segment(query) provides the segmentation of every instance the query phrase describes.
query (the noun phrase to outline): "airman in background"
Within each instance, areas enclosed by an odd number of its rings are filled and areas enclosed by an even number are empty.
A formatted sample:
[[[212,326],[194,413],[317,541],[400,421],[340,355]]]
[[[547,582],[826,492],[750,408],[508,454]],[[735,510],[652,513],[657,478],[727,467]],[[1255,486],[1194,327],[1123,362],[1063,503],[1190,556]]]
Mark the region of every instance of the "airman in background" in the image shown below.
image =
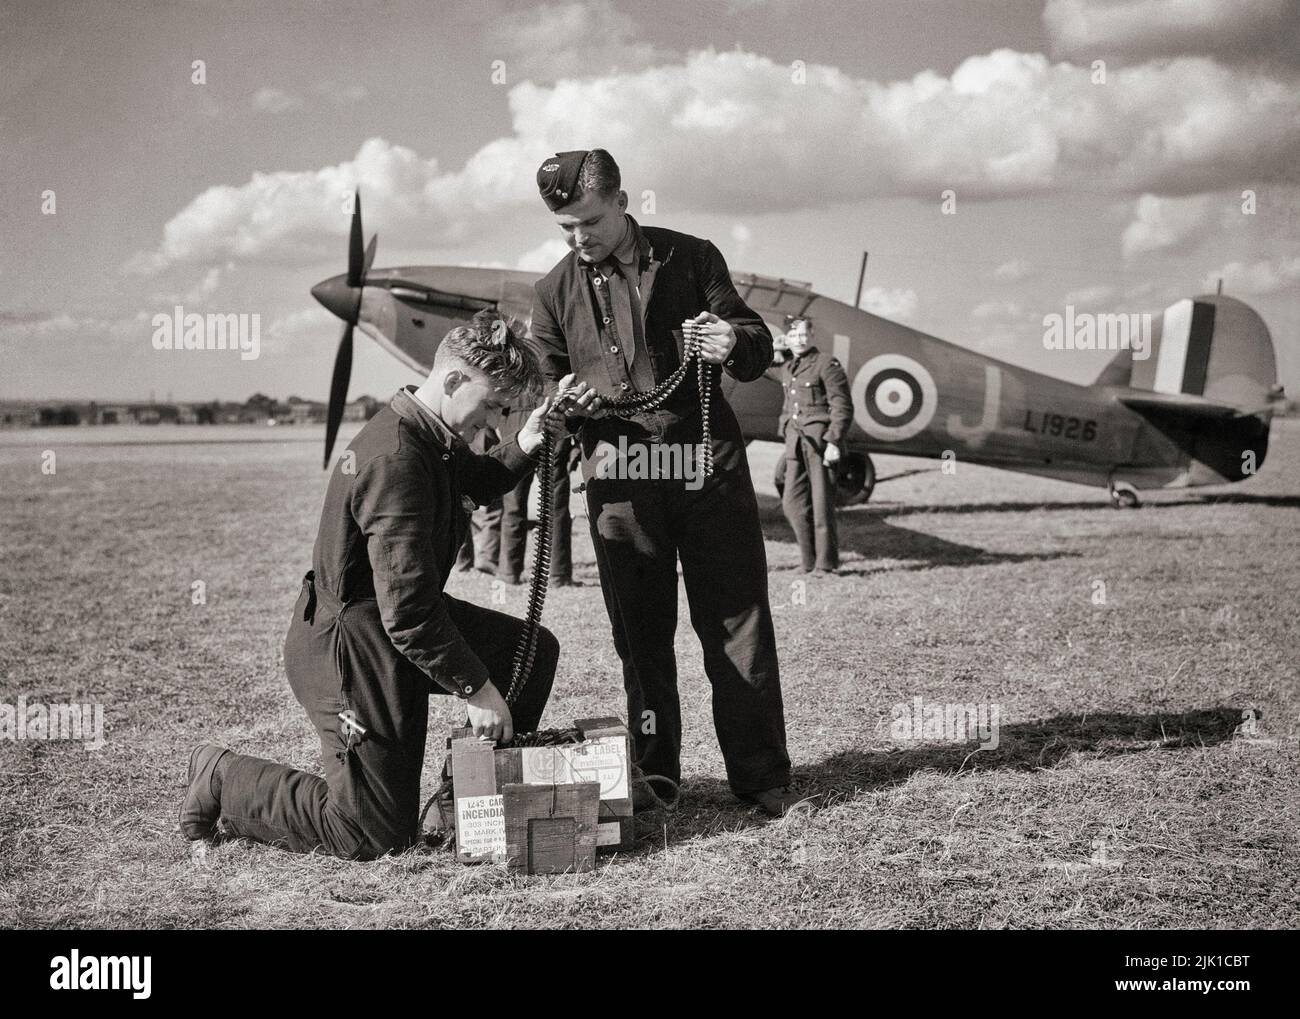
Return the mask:
[[[780,369],[785,398],[778,429],[785,442],[782,502],[784,513],[797,537],[804,572],[835,573],[839,567],[838,541],[836,532],[834,466],[841,457],[840,445],[852,421],[853,411],[848,378],[837,359],[812,345],[812,322],[795,317],[786,333],[786,344],[791,356]]]

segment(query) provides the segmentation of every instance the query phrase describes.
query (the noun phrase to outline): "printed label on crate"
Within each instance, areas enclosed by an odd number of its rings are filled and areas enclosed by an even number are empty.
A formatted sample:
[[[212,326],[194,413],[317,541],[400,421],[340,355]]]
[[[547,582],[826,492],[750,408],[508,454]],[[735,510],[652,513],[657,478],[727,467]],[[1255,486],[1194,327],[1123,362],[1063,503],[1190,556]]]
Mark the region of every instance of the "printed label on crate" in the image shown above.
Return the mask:
[[[597,846],[619,845],[621,841],[621,824],[617,821],[598,823],[596,842]]]
[[[528,784],[562,784],[580,782],[600,782],[600,798],[604,800],[628,798],[628,781],[625,737],[615,737],[601,737],[584,743],[564,746],[525,748],[521,749],[522,781]]]
[[[613,737],[600,737],[570,748],[566,748],[574,781],[592,781],[601,783],[601,799],[623,799],[629,796],[629,780],[626,753],[627,741],[623,736]]]
[[[506,843],[503,795],[491,795],[465,797],[456,801],[457,815],[457,836],[460,853],[473,856],[485,856],[491,854],[506,854]]]

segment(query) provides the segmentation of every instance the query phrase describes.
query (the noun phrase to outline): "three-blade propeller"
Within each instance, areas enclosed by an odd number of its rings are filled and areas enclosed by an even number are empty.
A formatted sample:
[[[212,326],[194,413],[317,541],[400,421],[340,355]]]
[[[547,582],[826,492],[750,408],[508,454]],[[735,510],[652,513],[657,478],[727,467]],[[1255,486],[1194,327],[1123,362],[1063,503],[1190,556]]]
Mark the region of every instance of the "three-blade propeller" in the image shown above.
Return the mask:
[[[349,240],[346,288],[337,288],[337,281],[328,281],[313,289],[314,295],[328,308],[346,322],[334,363],[327,414],[323,468],[328,469],[333,447],[346,405],[352,362],[353,331],[359,316],[362,292],[367,274],[373,262],[377,243],[377,235],[372,237],[368,246],[363,247],[360,198],[358,190],[354,195],[354,201]]]

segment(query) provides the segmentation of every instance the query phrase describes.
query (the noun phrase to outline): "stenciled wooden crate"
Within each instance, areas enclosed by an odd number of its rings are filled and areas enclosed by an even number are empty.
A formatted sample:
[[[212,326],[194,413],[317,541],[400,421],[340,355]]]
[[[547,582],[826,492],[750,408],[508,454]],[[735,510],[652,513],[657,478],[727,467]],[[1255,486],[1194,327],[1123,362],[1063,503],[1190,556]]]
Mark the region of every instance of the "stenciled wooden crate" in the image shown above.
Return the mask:
[[[585,782],[544,786],[515,783],[504,785],[502,794],[504,810],[507,852],[506,863],[510,869],[530,874],[543,874],[590,871],[595,865],[600,783]]]
[[[608,852],[631,847],[634,841],[631,792],[631,739],[626,727],[615,717],[580,719],[575,725],[585,738],[582,743],[543,747],[496,749],[493,744],[475,739],[467,728],[454,729],[449,741],[451,770],[454,790],[457,857],[464,863],[495,861],[526,869],[519,861],[527,857],[529,831],[535,858],[539,835],[545,847],[568,838],[574,862],[586,860],[586,841],[589,835],[595,850]],[[553,798],[549,791],[592,784],[596,790],[596,815],[587,833],[584,813],[536,812],[533,806]],[[513,844],[507,836],[515,810],[525,810],[523,834],[515,830]],[[563,849],[544,849],[542,857],[548,867],[566,856]],[[574,828],[566,836],[563,818],[574,817]],[[509,802],[504,798],[507,787],[520,786]]]
[[[633,750],[630,732],[621,720],[612,716],[576,720],[574,724],[587,740],[604,739],[623,739],[624,759],[628,765],[626,797],[601,797],[597,841],[597,852],[612,852],[631,848],[635,840],[633,814],[631,763],[633,759]]]

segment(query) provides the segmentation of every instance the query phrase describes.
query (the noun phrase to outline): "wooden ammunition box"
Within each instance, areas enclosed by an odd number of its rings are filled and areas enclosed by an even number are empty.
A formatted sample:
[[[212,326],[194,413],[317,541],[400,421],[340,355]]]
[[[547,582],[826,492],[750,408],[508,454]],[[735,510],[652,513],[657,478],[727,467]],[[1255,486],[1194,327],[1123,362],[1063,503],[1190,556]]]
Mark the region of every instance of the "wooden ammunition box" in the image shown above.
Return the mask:
[[[590,869],[596,852],[630,848],[633,842],[631,783],[631,741],[627,728],[615,717],[580,719],[574,724],[584,737],[582,742],[552,746],[496,749],[493,744],[473,739],[468,729],[453,730],[450,740],[457,856],[463,862],[505,861],[511,868],[533,873]]]

